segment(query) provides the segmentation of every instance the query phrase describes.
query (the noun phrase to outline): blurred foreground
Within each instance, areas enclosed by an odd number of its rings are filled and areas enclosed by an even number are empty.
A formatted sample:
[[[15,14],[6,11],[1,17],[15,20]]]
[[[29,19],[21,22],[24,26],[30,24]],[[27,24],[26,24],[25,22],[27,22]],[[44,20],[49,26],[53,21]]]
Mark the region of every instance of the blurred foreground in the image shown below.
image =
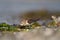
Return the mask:
[[[27,32],[14,32],[12,33],[13,32],[8,32],[4,33],[0,32],[0,40],[60,40],[60,28],[52,28],[43,27],[39,28],[36,28],[31,30]]]

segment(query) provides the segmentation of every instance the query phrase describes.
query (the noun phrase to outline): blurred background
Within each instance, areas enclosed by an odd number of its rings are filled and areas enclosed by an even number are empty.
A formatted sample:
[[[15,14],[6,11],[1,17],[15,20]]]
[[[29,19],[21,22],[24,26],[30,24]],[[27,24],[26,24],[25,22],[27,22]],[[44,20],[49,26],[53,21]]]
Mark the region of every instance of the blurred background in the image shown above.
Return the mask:
[[[18,22],[18,19],[14,18],[13,20],[12,16],[15,15],[15,18],[17,14],[24,11],[30,10],[43,9],[47,9],[51,11],[60,10],[60,0],[0,0],[0,23],[3,22],[5,22],[10,24],[14,23],[13,22],[14,19],[16,24],[20,22]],[[16,19],[16,20],[15,21],[15,19]]]

